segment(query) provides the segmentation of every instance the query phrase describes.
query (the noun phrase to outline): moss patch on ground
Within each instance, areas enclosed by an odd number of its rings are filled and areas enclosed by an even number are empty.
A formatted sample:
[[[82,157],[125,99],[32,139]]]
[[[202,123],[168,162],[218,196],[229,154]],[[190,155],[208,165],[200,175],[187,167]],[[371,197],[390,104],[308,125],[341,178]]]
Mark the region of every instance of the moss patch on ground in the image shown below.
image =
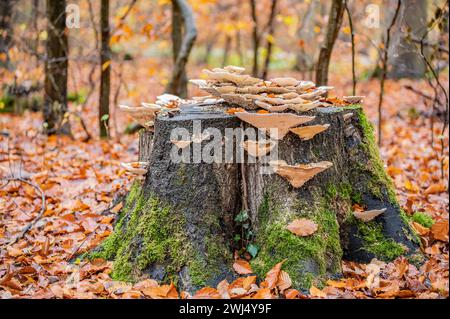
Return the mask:
[[[116,280],[135,282],[152,265],[164,265],[165,274],[164,281],[177,283],[181,269],[186,266],[193,284],[197,286],[202,286],[214,275],[210,272],[219,271],[217,263],[227,252],[221,245],[210,238],[206,238],[206,257],[201,255],[193,246],[186,235],[185,226],[186,221],[178,214],[174,214],[171,207],[163,203],[154,195],[144,194],[140,183],[134,183],[127,198],[124,210],[121,214],[113,232],[101,245],[96,251],[90,253],[89,258],[102,258],[114,261],[111,277]]]
[[[261,248],[258,254],[251,262],[252,268],[261,278],[278,262],[287,259],[283,266],[284,270],[288,272],[293,282],[294,287],[308,290],[312,283],[318,286],[323,284],[330,274],[340,273],[340,263],[342,252],[340,244],[339,229],[335,213],[325,207],[322,200],[318,200],[319,207],[303,207],[300,202],[291,210],[284,209],[281,204],[267,194],[259,211],[260,225],[255,238],[259,239],[256,244]],[[307,218],[317,223],[319,227],[316,233],[306,237],[298,237],[286,229],[287,225],[295,219],[302,217]]]
[[[431,228],[434,223],[434,221],[432,217],[424,213],[419,212],[415,212],[417,213],[414,213],[411,219],[415,222],[425,227],[430,228]]]

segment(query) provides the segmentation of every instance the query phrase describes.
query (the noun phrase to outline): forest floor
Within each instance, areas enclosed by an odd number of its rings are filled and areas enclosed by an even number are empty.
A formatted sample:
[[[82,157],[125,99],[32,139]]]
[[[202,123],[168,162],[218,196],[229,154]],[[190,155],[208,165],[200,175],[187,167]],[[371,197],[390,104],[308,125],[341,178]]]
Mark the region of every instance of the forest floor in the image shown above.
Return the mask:
[[[177,291],[173,285],[161,285],[150,279],[135,284],[113,281],[108,275],[111,271],[111,263],[103,260],[81,261],[76,257],[97,245],[109,235],[121,204],[114,205],[118,196],[126,193],[134,177],[125,172],[119,163],[137,160],[138,147],[137,135],[113,134],[113,138],[104,141],[93,139],[87,142],[81,141],[85,135],[76,119],[71,120],[75,139],[64,137],[47,137],[41,133],[42,119],[39,113],[27,112],[21,116],[1,114],[0,119],[0,250],[0,298],[189,298],[189,293]],[[420,226],[420,213],[415,226],[421,236],[426,263],[418,269],[404,258],[400,258],[391,263],[385,263],[375,260],[368,265],[343,262],[344,278],[338,281],[330,281],[321,289],[313,287],[307,296],[285,285],[283,289],[267,289],[267,283],[275,280],[280,288],[288,279],[275,267],[266,280],[252,276],[241,278],[232,283],[223,282],[217,287],[206,287],[194,294],[197,298],[303,298],[441,298],[449,295],[448,213],[448,131],[442,136],[442,123],[436,120],[434,124],[434,143],[432,144],[429,111],[421,97],[405,88],[407,84],[428,94],[432,92],[425,81],[387,81],[385,102],[383,109],[383,133],[381,153],[387,167],[387,171],[394,181],[399,202],[408,214],[420,212],[433,218],[435,223],[431,228]],[[358,94],[366,96],[364,108],[373,123],[377,124],[378,80],[358,84]],[[88,128],[97,127],[95,100],[83,112],[83,118]],[[338,88],[335,95],[339,96],[348,91],[352,84],[336,77],[329,81]],[[111,124],[111,130],[118,126],[120,132],[129,121],[124,114],[117,113],[111,117],[117,120],[117,124]],[[42,210],[44,214],[23,237],[12,243],[22,230],[34,220]],[[134,100],[151,101],[153,97],[137,95]],[[150,92],[162,92],[160,84],[154,84]],[[45,206],[41,201],[41,189],[45,196]],[[441,140],[445,145],[441,155]],[[5,178],[17,178],[7,182]],[[98,134],[92,129],[93,137]]]

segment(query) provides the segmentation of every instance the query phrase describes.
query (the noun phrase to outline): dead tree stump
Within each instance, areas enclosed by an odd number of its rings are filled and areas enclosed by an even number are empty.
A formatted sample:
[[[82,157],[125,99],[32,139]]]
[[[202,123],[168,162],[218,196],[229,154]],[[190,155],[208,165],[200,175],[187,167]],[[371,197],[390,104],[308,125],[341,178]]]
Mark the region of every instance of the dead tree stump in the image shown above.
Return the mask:
[[[312,119],[306,126],[330,125],[320,133],[299,136],[291,132],[277,141],[277,159],[285,161],[285,169],[298,164],[327,163],[322,171],[300,182],[281,172],[279,164],[269,163],[250,155],[242,149],[243,136],[229,135],[230,131],[252,127],[224,111],[230,106],[224,103],[211,106],[193,105],[180,107],[180,113],[156,117],[154,133],[140,133],[140,159],[149,161],[150,165],[144,183],[137,182],[133,185],[113,234],[92,255],[114,260],[113,277],[117,279],[136,280],[146,275],[158,280],[175,281],[181,289],[192,291],[204,285],[214,286],[223,279],[233,280],[233,254],[243,243],[234,240],[236,234],[245,234],[245,243],[257,248],[256,256],[250,262],[253,270],[261,277],[277,263],[286,260],[283,266],[292,279],[295,289],[308,289],[311,284],[319,285],[329,278],[341,276],[341,259],[369,262],[373,257],[388,261],[405,254],[413,259],[420,256],[417,243],[396,200],[392,182],[385,172],[374,139],[372,127],[359,106],[320,108],[304,113]],[[318,224],[317,232],[301,238],[286,229],[287,225],[297,218],[306,218]],[[354,217],[352,208],[356,203],[367,210],[385,209],[384,213],[366,223]],[[250,218],[245,228],[234,220],[245,208]],[[195,158],[199,149],[202,159]],[[239,160],[244,152],[244,161]]]

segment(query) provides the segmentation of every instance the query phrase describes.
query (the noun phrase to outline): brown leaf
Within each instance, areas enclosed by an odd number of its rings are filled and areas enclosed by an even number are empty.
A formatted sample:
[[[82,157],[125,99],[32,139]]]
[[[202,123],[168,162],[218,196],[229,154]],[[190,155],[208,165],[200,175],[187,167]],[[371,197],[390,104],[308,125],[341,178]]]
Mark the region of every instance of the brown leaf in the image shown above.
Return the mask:
[[[193,297],[191,298],[196,299],[219,299],[221,298],[221,294],[219,293],[217,289],[210,287],[204,287],[197,291]]]
[[[313,297],[326,298],[327,295],[324,292],[313,285],[312,285],[310,289],[310,295]]]
[[[252,296],[252,299],[272,299],[274,298],[269,288],[262,288],[258,290],[255,295]]]
[[[247,261],[240,259],[239,259],[235,261],[233,265],[233,268],[238,274],[243,275],[248,274],[252,274],[253,272],[250,265]]]
[[[266,275],[265,283],[266,282],[267,283],[267,287],[268,289],[272,289],[275,288],[277,283],[279,279],[280,271],[281,273],[281,268],[286,259],[276,264]]]
[[[446,191],[447,187],[446,185],[442,183],[437,183],[439,184],[433,184],[428,187],[424,192],[424,195],[427,195],[441,193]]]
[[[414,222],[411,222],[412,226],[417,233],[422,236],[427,235],[430,231],[430,229],[425,227],[418,223]]]
[[[250,289],[251,285],[255,283],[256,281],[256,276],[248,276],[247,278],[246,276],[243,282],[243,287],[247,292]]]
[[[287,290],[286,290],[285,294],[285,298],[288,299],[296,299],[299,295],[300,297],[300,292],[298,290],[294,289],[289,289]]]
[[[296,219],[293,221],[287,226],[287,230],[298,236],[308,236],[316,232],[318,228],[318,225],[314,222],[310,220],[303,218],[299,218],[301,219]]]
[[[450,241],[449,240],[449,224],[448,220],[441,220],[434,223],[431,228],[431,234],[432,232],[434,238],[441,241],[446,242]]]
[[[378,216],[386,211],[386,208],[384,208],[379,210],[361,211],[353,211],[353,215],[358,219],[364,222],[368,222],[372,220]]]
[[[282,292],[291,287],[292,285],[292,281],[288,273],[282,270],[281,271],[278,280],[276,284],[277,288]]]

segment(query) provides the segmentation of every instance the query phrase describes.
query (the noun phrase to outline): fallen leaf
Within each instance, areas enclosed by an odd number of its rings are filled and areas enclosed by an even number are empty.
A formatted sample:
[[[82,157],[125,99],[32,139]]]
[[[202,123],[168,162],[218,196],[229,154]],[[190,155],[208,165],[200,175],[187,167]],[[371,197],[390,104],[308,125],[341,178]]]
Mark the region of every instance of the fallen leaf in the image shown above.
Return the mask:
[[[252,274],[253,272],[250,265],[247,261],[240,259],[239,259],[235,261],[233,265],[233,268],[238,274],[243,275],[248,274]]]
[[[447,187],[446,185],[442,183],[437,183],[439,184],[433,184],[431,185],[424,191],[424,195],[428,196],[426,195],[441,193],[446,191]]]
[[[441,220],[434,223],[431,228],[431,234],[432,232],[434,238],[441,241],[448,242],[449,240],[449,224],[448,220]]]
[[[273,294],[272,296],[271,292],[269,288],[262,288],[258,290],[255,295],[252,296],[252,299],[273,299]]]
[[[314,222],[310,220],[303,218],[299,218],[301,219],[296,219],[289,224],[286,228],[292,233],[298,236],[308,236],[316,232],[318,228],[318,225]]]
[[[372,220],[386,211],[386,208],[385,208],[378,210],[360,211],[353,211],[353,215],[358,219],[364,222],[368,222]]]
[[[191,298],[196,299],[219,299],[221,298],[221,294],[219,293],[217,289],[210,287],[204,287],[197,291],[193,297]]]
[[[310,289],[310,295],[313,297],[326,298],[327,295],[324,292],[313,285],[312,285]]]
[[[277,287],[279,291],[283,292],[284,291],[292,286],[292,281],[288,273],[282,270],[281,270],[276,286]]]
[[[286,259],[276,264],[266,275],[265,282],[267,283],[267,287],[268,289],[272,289],[275,288],[277,283],[279,279],[280,271],[281,273],[281,268]]]
[[[418,223],[414,222],[411,223],[411,224],[414,229],[418,234],[422,236],[427,235],[430,231],[430,229],[425,227]]]

